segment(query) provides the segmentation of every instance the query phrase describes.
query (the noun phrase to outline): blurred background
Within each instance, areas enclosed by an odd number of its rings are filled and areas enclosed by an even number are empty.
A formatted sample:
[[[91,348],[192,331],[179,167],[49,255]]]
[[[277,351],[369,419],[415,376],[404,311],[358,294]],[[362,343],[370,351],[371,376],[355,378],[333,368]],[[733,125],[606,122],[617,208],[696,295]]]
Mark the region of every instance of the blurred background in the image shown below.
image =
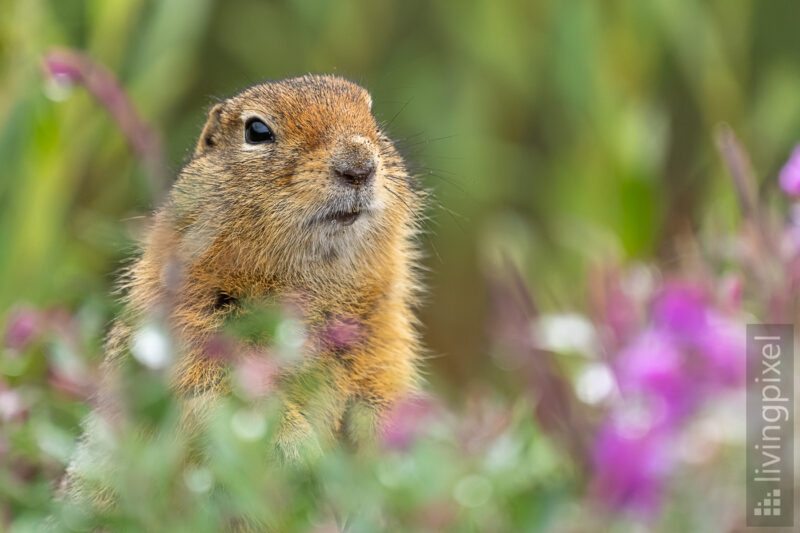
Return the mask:
[[[43,57],[54,47],[72,47],[108,68],[119,80],[139,114],[160,137],[170,180],[188,157],[212,104],[254,83],[309,72],[341,74],[367,87],[374,97],[374,111],[425,186],[434,193],[422,239],[426,257],[428,296],[421,310],[425,341],[432,355],[425,368],[431,390],[454,406],[470,403],[466,391],[490,389],[500,396],[515,396],[506,363],[491,355],[495,273],[513,267],[529,290],[535,312],[566,326],[567,337],[579,336],[591,316],[598,271],[635,269],[634,282],[657,283],[684,269],[695,244],[723,245],[742,222],[735,189],[714,140],[723,123],[735,131],[756,169],[754,185],[762,201],[780,213],[788,204],[774,179],[800,135],[800,49],[793,1],[711,0],[504,1],[262,0],[0,0],[0,321],[6,322],[20,309],[53,309],[74,317],[88,333],[88,358],[98,358],[101,335],[119,307],[113,292],[116,273],[134,253],[148,215],[158,203],[147,168],[102,104],[81,86],[58,83],[43,73]],[[728,258],[705,274],[718,281],[735,268]],[[559,364],[569,376],[583,363],[567,357]]]

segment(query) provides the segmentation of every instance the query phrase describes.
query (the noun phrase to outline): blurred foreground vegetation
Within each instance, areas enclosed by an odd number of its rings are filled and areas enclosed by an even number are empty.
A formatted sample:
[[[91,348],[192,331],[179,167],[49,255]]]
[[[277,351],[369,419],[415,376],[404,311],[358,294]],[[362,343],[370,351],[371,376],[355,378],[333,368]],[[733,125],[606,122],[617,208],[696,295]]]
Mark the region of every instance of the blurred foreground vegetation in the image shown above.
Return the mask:
[[[0,316],[7,333],[0,364],[0,528],[32,532],[46,515],[63,513],[51,503],[52,490],[74,448],[108,323],[118,311],[113,275],[134,253],[150,211],[158,202],[151,169],[133,151],[106,110],[82,88],[53,84],[42,73],[42,59],[54,46],[79,49],[117,75],[143,119],[159,134],[168,166],[167,181],[186,159],[212,103],[257,81],[310,72],[330,72],[350,77],[372,91],[376,114],[435,198],[424,238],[429,291],[423,314],[426,342],[436,356],[426,363],[431,405],[398,416],[412,421],[402,444],[362,458],[334,452],[308,473],[272,472],[261,451],[272,430],[268,408],[257,412],[239,395],[223,405],[207,436],[215,453],[207,467],[186,469],[180,442],[168,442],[176,406],[160,386],[161,374],[142,371],[138,384],[153,383],[154,399],[132,410],[134,420],[151,418],[163,440],[124,448],[120,486],[131,488],[114,516],[98,518],[67,509],[66,523],[79,530],[103,518],[112,531],[213,531],[247,507],[287,531],[441,531],[627,530],[637,524],[664,530],[719,531],[741,523],[743,419],[736,411],[742,387],[710,380],[690,414],[670,423],[668,444],[680,454],[668,483],[660,471],[643,480],[600,480],[659,492],[645,502],[611,499],[611,513],[595,515],[598,457],[604,457],[600,430],[615,420],[615,391],[627,385],[612,357],[630,353],[642,328],[675,334],[673,320],[652,310],[672,300],[736,324],[773,318],[795,322],[793,289],[782,290],[787,302],[771,301],[787,284],[790,254],[752,242],[726,165],[715,144],[724,122],[737,133],[756,172],[751,185],[761,199],[773,238],[782,242],[790,202],[778,192],[776,175],[800,136],[800,50],[793,2],[729,0],[491,1],[424,1],[0,0]],[[704,351],[682,337],[681,353]],[[518,339],[538,331],[534,346]],[[617,310],[632,310],[620,327]]]

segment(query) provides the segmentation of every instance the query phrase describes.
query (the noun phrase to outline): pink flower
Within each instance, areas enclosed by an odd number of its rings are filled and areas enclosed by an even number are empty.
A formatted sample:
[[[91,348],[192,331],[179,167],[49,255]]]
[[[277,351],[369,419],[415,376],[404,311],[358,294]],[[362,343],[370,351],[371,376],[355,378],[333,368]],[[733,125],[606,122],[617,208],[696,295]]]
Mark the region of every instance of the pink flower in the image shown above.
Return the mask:
[[[93,60],[86,54],[70,49],[54,49],[45,55],[42,62],[45,75],[53,77],[56,81],[83,85],[111,115],[122,133],[136,154],[141,158],[154,182],[157,192],[161,188],[166,169],[161,142],[155,131],[141,118],[121,84],[108,69]]]
[[[800,196],[800,144],[797,144],[789,158],[782,168],[779,174],[779,183],[781,188],[788,194],[792,196]]]
[[[207,359],[217,361],[226,361],[231,359],[235,353],[236,348],[233,342],[229,339],[221,335],[215,335],[207,339],[203,347],[203,354]]]
[[[13,421],[21,421],[27,416],[28,410],[26,405],[22,397],[17,389],[0,389],[0,421],[8,422]]]
[[[36,335],[39,331],[41,327],[41,322],[39,314],[35,310],[28,308],[21,308],[12,314],[8,321],[5,333],[5,345],[15,350],[21,350],[25,348]]]
[[[685,365],[684,355],[679,346],[671,336],[662,331],[650,329],[643,332],[625,349],[619,354],[615,367],[624,402],[633,397],[642,398],[656,408],[651,415],[658,418],[650,423],[674,422],[683,418],[694,407],[698,394],[696,384]]]
[[[657,510],[661,493],[673,460],[669,450],[674,448],[677,434],[710,394],[722,388],[743,384],[745,367],[743,326],[725,317],[712,304],[704,287],[683,282],[673,282],[665,285],[651,303],[651,325],[639,333],[619,354],[613,364],[621,395],[621,402],[612,409],[594,442],[593,449],[594,469],[593,492],[598,500],[613,508],[625,508],[650,514]]]
[[[692,339],[691,347],[702,360],[701,368],[698,369],[706,383],[712,386],[732,387],[742,385],[745,379],[746,364],[745,357],[745,333],[743,325],[732,322],[715,313],[711,312],[708,317],[706,328]]]
[[[649,516],[656,512],[659,507],[665,479],[675,460],[670,450],[673,444],[671,434],[665,428],[653,428],[642,433],[628,431],[620,421],[612,419],[601,430],[594,446],[594,474],[590,491],[594,498],[612,509],[624,508],[642,515]]]
[[[281,367],[274,361],[269,352],[255,350],[244,357],[236,366],[235,379],[239,389],[247,398],[254,399],[264,398],[273,392],[280,376]]]
[[[321,338],[324,343],[333,349],[346,350],[350,348],[362,340],[364,333],[364,326],[355,319],[348,317],[339,317],[331,320],[325,324],[321,333]]]
[[[665,285],[655,299],[652,306],[652,318],[656,327],[670,332],[682,339],[692,338],[705,329],[707,324],[708,299],[706,291],[702,287],[687,283],[673,282]]]
[[[408,449],[429,423],[433,417],[435,410],[434,402],[429,397],[421,395],[414,395],[401,400],[390,410],[384,422],[382,437],[382,442],[385,448],[404,450]]]

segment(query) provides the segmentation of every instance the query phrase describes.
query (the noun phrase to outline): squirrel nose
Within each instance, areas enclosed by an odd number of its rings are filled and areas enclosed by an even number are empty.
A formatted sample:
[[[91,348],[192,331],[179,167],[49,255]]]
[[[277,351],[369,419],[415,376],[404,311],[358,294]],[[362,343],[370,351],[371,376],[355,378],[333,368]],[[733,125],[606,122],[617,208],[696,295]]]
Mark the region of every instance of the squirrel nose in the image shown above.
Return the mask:
[[[348,162],[344,161],[340,162],[334,166],[335,173],[339,180],[348,185],[357,187],[367,183],[372,179],[375,173],[375,163],[372,159],[355,162]]]
[[[359,136],[355,136],[342,141],[334,153],[332,164],[333,172],[340,183],[357,188],[369,184],[375,175],[377,164],[377,153],[371,142]]]

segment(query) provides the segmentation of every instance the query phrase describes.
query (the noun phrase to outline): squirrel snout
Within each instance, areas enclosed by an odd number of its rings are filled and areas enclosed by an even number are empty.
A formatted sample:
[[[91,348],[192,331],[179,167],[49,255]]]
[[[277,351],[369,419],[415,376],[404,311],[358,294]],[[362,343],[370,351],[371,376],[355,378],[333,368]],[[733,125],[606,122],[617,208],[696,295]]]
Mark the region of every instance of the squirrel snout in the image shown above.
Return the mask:
[[[346,184],[357,187],[370,181],[375,173],[375,165],[372,160],[354,165],[347,164],[337,165],[334,168],[337,178]]]
[[[366,139],[354,138],[342,145],[333,158],[333,172],[340,181],[348,186],[359,187],[369,183],[375,175],[377,165],[375,149]]]

